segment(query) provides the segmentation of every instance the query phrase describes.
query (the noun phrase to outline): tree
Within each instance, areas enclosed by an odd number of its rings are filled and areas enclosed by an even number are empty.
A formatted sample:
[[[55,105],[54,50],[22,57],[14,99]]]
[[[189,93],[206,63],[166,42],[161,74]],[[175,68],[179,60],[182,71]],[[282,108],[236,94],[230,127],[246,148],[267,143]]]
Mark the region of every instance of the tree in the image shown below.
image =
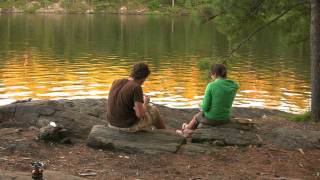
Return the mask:
[[[311,24],[310,22],[311,27],[310,32],[311,54],[311,117],[313,121],[320,121],[320,0],[311,0]]]
[[[235,22],[236,26],[229,26],[230,31],[232,31],[236,28],[238,28],[250,20],[257,20],[264,23],[253,31],[238,43],[236,47],[232,49],[231,54],[235,51],[240,48],[240,46],[251,38],[255,34],[271,24],[272,22],[279,21],[282,16],[287,15],[291,16],[295,18],[293,22],[305,22],[303,21],[298,21],[297,18],[303,18],[308,17],[304,14],[307,10],[310,15],[311,13],[310,25],[310,30],[303,33],[307,35],[309,31],[311,54],[310,58],[311,60],[311,119],[316,122],[320,122],[320,0],[312,0],[308,1],[300,0],[290,0],[276,1],[272,0],[268,1],[262,0],[246,1],[224,0],[215,0],[215,7],[219,7],[218,11],[228,12],[223,21]],[[268,19],[269,20],[265,23],[264,19]],[[292,12],[294,8],[297,12]],[[288,17],[284,20],[288,21]],[[308,8],[304,5],[307,4]],[[236,9],[232,8],[236,6]],[[290,10],[291,14],[288,13]]]

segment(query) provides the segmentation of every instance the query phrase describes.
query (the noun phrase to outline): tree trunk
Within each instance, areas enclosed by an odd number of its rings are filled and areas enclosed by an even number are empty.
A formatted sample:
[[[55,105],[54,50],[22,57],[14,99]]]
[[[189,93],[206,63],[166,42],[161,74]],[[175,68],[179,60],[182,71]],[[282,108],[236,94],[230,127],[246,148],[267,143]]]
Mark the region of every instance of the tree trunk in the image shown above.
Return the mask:
[[[310,33],[311,53],[311,117],[313,121],[320,121],[320,0],[311,0],[311,29]]]
[[[175,0],[172,0],[172,7],[176,6],[175,5]]]

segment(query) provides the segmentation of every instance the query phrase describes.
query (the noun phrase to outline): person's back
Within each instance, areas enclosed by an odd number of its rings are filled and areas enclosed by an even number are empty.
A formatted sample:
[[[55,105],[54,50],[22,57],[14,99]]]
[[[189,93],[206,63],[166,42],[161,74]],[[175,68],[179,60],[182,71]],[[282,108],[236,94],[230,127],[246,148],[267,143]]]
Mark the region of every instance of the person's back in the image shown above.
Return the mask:
[[[134,106],[134,102],[139,102],[143,103],[143,94],[142,90],[141,85],[134,81],[131,81],[126,78],[123,79],[115,80],[109,93],[108,99],[107,110],[107,115],[109,123],[114,126],[123,128],[125,127],[129,127],[136,123],[138,120],[138,118],[135,113]]]
[[[233,81],[228,79],[218,78],[212,82],[208,84],[204,99],[202,106],[202,109],[206,118],[210,120],[222,121],[226,121],[230,119],[230,113],[233,101],[235,97],[238,88],[238,84]]]
[[[143,130],[148,130],[153,127],[164,129],[165,127],[164,123],[161,118],[159,112],[155,107],[148,105],[150,100],[148,96],[143,95],[142,85],[149,75],[150,71],[147,64],[143,63],[136,63],[133,67],[129,78],[119,79],[114,81],[110,90],[108,98],[107,107],[107,112],[108,126],[111,128],[123,131],[130,132],[135,132]]]
[[[192,120],[188,123],[183,123],[181,130],[177,130],[176,132],[181,135],[186,136],[190,136],[195,129],[199,126],[205,125],[216,126],[231,122],[230,121],[230,113],[233,101],[236,95],[239,85],[231,80],[227,79],[227,70],[225,65],[221,64],[213,64],[211,67],[211,77],[213,80],[213,82],[209,83],[206,88],[205,93],[203,100],[201,104],[201,111],[194,116]]]

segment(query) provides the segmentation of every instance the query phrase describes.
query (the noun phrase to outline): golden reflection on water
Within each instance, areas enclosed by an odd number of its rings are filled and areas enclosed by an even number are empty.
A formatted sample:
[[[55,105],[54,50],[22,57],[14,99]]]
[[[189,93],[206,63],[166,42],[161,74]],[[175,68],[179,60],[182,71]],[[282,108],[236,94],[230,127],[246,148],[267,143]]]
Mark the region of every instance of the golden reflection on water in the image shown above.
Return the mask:
[[[114,79],[126,77],[130,71],[130,61],[124,59],[115,65],[114,60],[120,58],[114,56],[85,60],[74,62],[63,61],[37,55],[37,51],[29,54],[18,55],[12,58],[6,60],[0,69],[0,104],[6,104],[15,100],[28,98],[39,99],[85,98],[99,98],[108,96],[108,91]],[[272,108],[292,112],[303,112],[309,105],[309,100],[310,96],[308,84],[306,81],[296,76],[296,74],[288,69],[284,71],[280,67],[276,68],[271,71],[264,71],[238,63],[234,63],[230,73],[230,78],[236,80],[240,85],[240,89],[235,100],[234,105],[244,107]],[[144,86],[144,91],[151,96],[154,103],[163,104],[171,107],[180,108],[196,108],[202,97],[207,81],[204,77],[206,73],[199,70],[197,66],[197,57],[192,57],[183,61],[173,61],[170,63],[166,62],[155,65],[151,62],[149,63],[152,70],[152,74]]]

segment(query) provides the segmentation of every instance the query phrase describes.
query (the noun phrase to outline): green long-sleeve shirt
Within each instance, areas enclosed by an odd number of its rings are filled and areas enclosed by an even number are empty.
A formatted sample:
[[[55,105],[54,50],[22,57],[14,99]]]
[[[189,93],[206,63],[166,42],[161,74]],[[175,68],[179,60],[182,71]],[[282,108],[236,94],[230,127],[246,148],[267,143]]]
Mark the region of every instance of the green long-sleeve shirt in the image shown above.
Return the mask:
[[[204,98],[201,104],[201,108],[204,113],[205,117],[210,120],[228,120],[230,119],[230,115],[232,104],[239,86],[237,83],[231,80],[219,78],[209,83],[206,88]]]

